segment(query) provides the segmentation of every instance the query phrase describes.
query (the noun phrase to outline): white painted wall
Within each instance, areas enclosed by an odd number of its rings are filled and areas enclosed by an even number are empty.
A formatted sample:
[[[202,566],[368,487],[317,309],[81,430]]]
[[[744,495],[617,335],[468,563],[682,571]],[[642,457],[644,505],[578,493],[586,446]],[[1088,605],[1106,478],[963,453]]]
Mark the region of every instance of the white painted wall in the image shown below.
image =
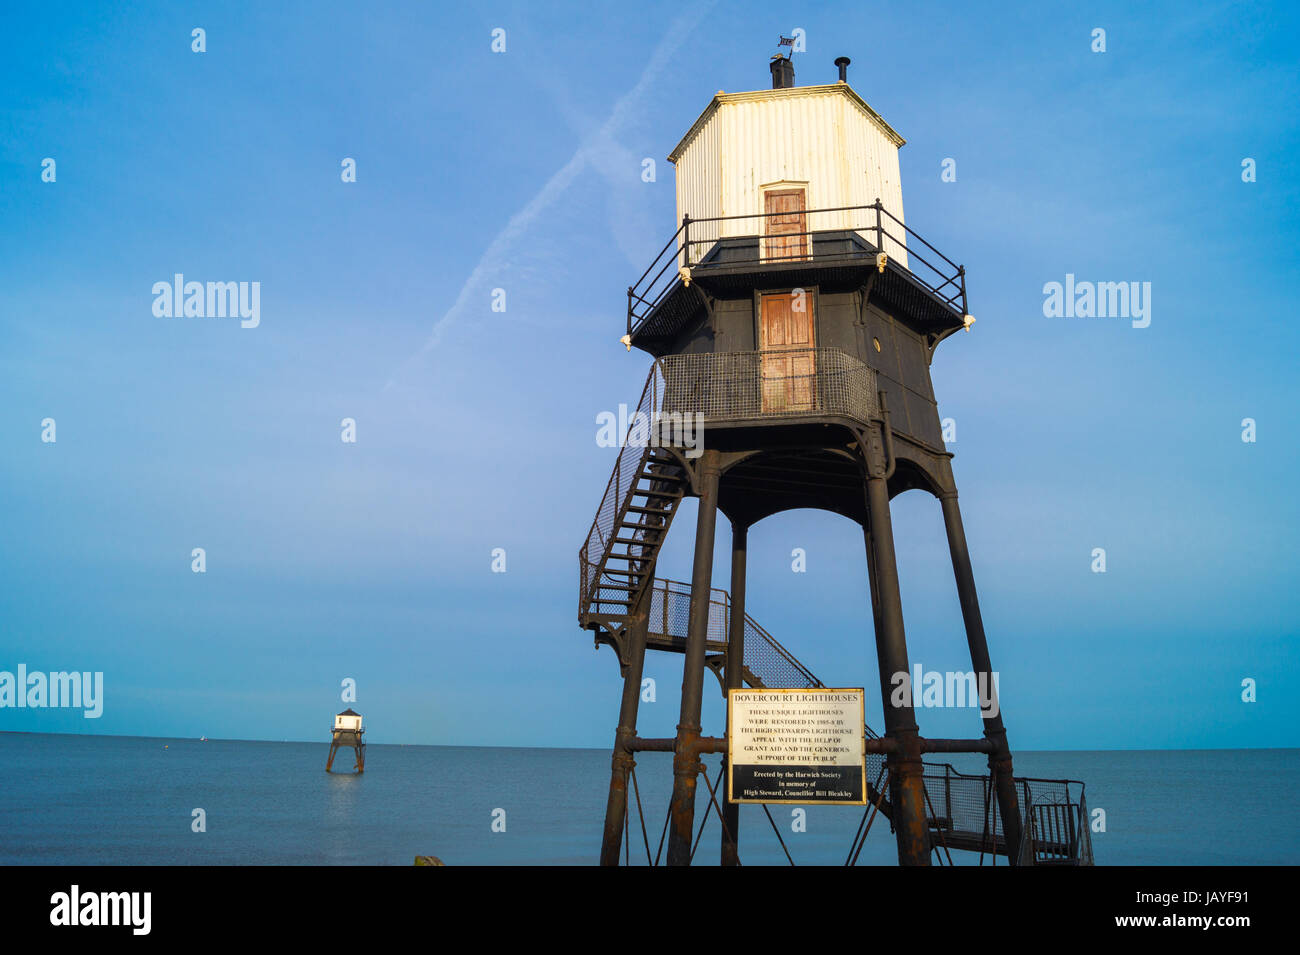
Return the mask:
[[[879,197],[898,220],[904,220],[898,154],[902,140],[877,117],[843,84],[718,95],[694,130],[675,152],[678,224],[686,213],[695,218],[738,215],[747,217],[692,228],[691,240],[763,234],[763,219],[747,218],[763,211],[765,189],[806,183],[806,209],[869,205]],[[859,227],[871,213],[862,211],[855,213],[822,213],[809,216],[808,228],[813,231]],[[906,247],[886,241],[886,251],[906,265]],[[902,228],[886,219],[886,228],[903,238]],[[709,248],[701,244],[692,251],[697,262]]]

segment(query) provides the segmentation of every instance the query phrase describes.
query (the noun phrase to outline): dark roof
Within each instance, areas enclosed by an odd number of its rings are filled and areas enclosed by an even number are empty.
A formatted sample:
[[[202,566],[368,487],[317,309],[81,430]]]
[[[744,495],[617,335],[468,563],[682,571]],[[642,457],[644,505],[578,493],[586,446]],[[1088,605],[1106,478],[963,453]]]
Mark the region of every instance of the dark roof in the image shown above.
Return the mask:
[[[337,714],[339,716],[359,716],[362,714],[357,713],[350,708],[349,708]]]

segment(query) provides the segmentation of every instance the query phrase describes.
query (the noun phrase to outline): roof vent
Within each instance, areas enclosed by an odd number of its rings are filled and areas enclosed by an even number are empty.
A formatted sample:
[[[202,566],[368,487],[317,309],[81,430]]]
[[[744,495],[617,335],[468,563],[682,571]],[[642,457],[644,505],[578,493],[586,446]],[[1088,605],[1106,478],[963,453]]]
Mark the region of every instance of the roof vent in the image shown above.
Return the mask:
[[[847,83],[847,68],[851,62],[850,58],[842,56],[833,61],[839,72],[839,82]]]

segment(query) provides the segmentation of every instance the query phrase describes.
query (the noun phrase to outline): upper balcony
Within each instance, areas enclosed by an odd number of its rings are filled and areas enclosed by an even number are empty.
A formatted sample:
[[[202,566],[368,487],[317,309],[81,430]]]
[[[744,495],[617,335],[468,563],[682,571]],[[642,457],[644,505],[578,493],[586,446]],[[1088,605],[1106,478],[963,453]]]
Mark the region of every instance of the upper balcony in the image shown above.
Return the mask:
[[[878,416],[876,373],[857,359],[834,348],[785,348],[762,351],[673,354],[657,359],[646,387],[652,403],[646,420],[673,426],[688,416],[712,430],[837,421],[865,426]]]
[[[875,270],[872,299],[927,330],[939,332],[963,327],[968,312],[964,267],[952,261],[886,209],[879,199],[870,205],[700,218],[683,217],[682,224],[637,282],[628,289],[627,333],[631,342],[658,356],[670,351],[674,337],[699,304],[689,287],[692,282],[714,295],[740,294],[753,288],[849,285]]]

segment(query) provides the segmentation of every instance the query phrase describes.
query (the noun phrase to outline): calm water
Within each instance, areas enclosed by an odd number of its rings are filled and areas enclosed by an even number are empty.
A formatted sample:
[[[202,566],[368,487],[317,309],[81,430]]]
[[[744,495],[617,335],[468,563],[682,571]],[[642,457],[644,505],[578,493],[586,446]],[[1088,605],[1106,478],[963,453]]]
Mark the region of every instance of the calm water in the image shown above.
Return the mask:
[[[588,750],[476,748],[370,745],[364,777],[324,774],[327,744],[187,740],[0,733],[0,864],[410,864],[415,854],[436,854],[450,864],[588,864],[597,856],[609,766],[608,752]],[[1300,859],[1296,814],[1300,780],[1300,750],[1018,753],[1017,771],[1027,776],[1084,779],[1090,808],[1106,809],[1108,832],[1093,835],[1097,864],[1296,864]],[[806,833],[790,832],[790,806],[771,808],[796,863],[842,864],[862,811],[854,808],[809,808]],[[671,755],[642,754],[637,768],[652,852],[658,844],[671,784]],[[742,807],[742,860],[749,864],[786,862],[770,824],[759,807]],[[859,864],[893,864],[896,858],[886,819],[876,821]],[[712,817],[699,850],[702,861],[716,862],[719,833]],[[633,862],[646,858],[638,821],[633,816]],[[206,810],[207,832],[191,832],[192,809]],[[493,809],[506,809],[506,832],[492,832]],[[959,863],[978,861],[975,854],[953,853]],[[351,767],[347,751],[341,751],[335,766]]]

